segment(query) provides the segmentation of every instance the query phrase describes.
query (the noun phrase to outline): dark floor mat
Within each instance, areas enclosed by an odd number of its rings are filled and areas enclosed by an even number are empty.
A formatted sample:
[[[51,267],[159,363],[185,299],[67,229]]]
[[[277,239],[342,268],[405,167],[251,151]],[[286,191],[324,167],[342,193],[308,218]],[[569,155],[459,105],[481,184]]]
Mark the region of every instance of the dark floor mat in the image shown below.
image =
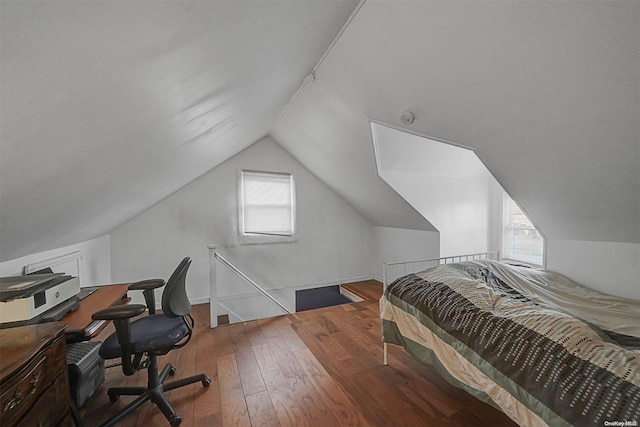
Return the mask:
[[[335,286],[330,286],[296,291],[296,312],[343,304],[352,302],[350,299],[340,294],[340,285],[333,285]]]

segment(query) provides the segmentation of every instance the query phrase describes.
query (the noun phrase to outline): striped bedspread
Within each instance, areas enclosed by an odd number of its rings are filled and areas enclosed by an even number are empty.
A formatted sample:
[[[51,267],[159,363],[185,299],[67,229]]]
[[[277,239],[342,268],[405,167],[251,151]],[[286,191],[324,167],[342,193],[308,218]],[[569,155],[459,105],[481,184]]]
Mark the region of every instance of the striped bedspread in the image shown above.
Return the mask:
[[[399,278],[386,289],[380,301],[383,341],[404,346],[414,357],[435,367],[450,382],[500,409],[521,426],[637,426],[640,422],[640,302],[613,297],[584,288],[557,274],[510,266],[493,261],[482,260],[445,265]]]

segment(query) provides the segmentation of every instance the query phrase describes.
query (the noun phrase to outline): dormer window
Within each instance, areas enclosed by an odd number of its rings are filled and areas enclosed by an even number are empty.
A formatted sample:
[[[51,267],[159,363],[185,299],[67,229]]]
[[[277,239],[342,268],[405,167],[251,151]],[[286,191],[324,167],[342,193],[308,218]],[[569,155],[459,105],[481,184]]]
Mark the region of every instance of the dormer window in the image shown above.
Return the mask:
[[[544,262],[544,238],[530,221],[524,212],[505,192],[503,199],[503,222],[502,245],[502,259],[521,261],[536,266],[543,266]]]

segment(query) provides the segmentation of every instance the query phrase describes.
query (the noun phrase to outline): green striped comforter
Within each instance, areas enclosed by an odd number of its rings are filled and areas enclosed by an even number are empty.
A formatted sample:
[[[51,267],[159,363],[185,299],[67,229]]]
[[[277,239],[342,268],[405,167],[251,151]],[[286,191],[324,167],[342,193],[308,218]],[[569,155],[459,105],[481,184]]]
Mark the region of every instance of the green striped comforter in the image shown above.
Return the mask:
[[[479,398],[499,408],[520,425],[578,426],[637,425],[640,421],[640,302],[614,297],[584,288],[558,274],[511,266],[493,261],[484,260],[445,265],[399,278],[386,289],[380,303],[381,309],[383,341],[404,346],[413,356],[434,366],[448,380]]]

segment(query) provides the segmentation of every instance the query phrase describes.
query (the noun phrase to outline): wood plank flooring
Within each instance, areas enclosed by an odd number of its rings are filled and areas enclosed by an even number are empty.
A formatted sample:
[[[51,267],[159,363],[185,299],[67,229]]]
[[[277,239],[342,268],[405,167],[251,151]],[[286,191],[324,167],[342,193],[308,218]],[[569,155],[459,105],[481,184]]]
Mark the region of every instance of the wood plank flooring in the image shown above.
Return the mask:
[[[185,347],[160,358],[161,365],[171,361],[177,368],[175,379],[205,371],[212,380],[210,388],[203,388],[200,383],[169,392],[168,397],[177,413],[183,418],[182,426],[266,426],[511,426],[516,425],[502,413],[449,384],[430,368],[419,363],[399,347],[389,346],[389,366],[383,366],[378,301],[382,285],[374,280],[349,284],[348,289],[362,297],[365,301],[209,329],[209,308],[207,304],[194,306],[192,310],[196,323],[194,337]],[[146,385],[146,372],[142,371],[130,377],[124,376],[119,366],[107,369],[106,381],[96,395],[80,411],[87,427],[97,425],[133,398],[124,396],[116,403],[110,403],[106,394],[107,388],[117,385]],[[168,424],[156,406],[148,402],[118,425],[125,426],[164,426]],[[112,329],[108,328],[100,338],[104,339]]]

